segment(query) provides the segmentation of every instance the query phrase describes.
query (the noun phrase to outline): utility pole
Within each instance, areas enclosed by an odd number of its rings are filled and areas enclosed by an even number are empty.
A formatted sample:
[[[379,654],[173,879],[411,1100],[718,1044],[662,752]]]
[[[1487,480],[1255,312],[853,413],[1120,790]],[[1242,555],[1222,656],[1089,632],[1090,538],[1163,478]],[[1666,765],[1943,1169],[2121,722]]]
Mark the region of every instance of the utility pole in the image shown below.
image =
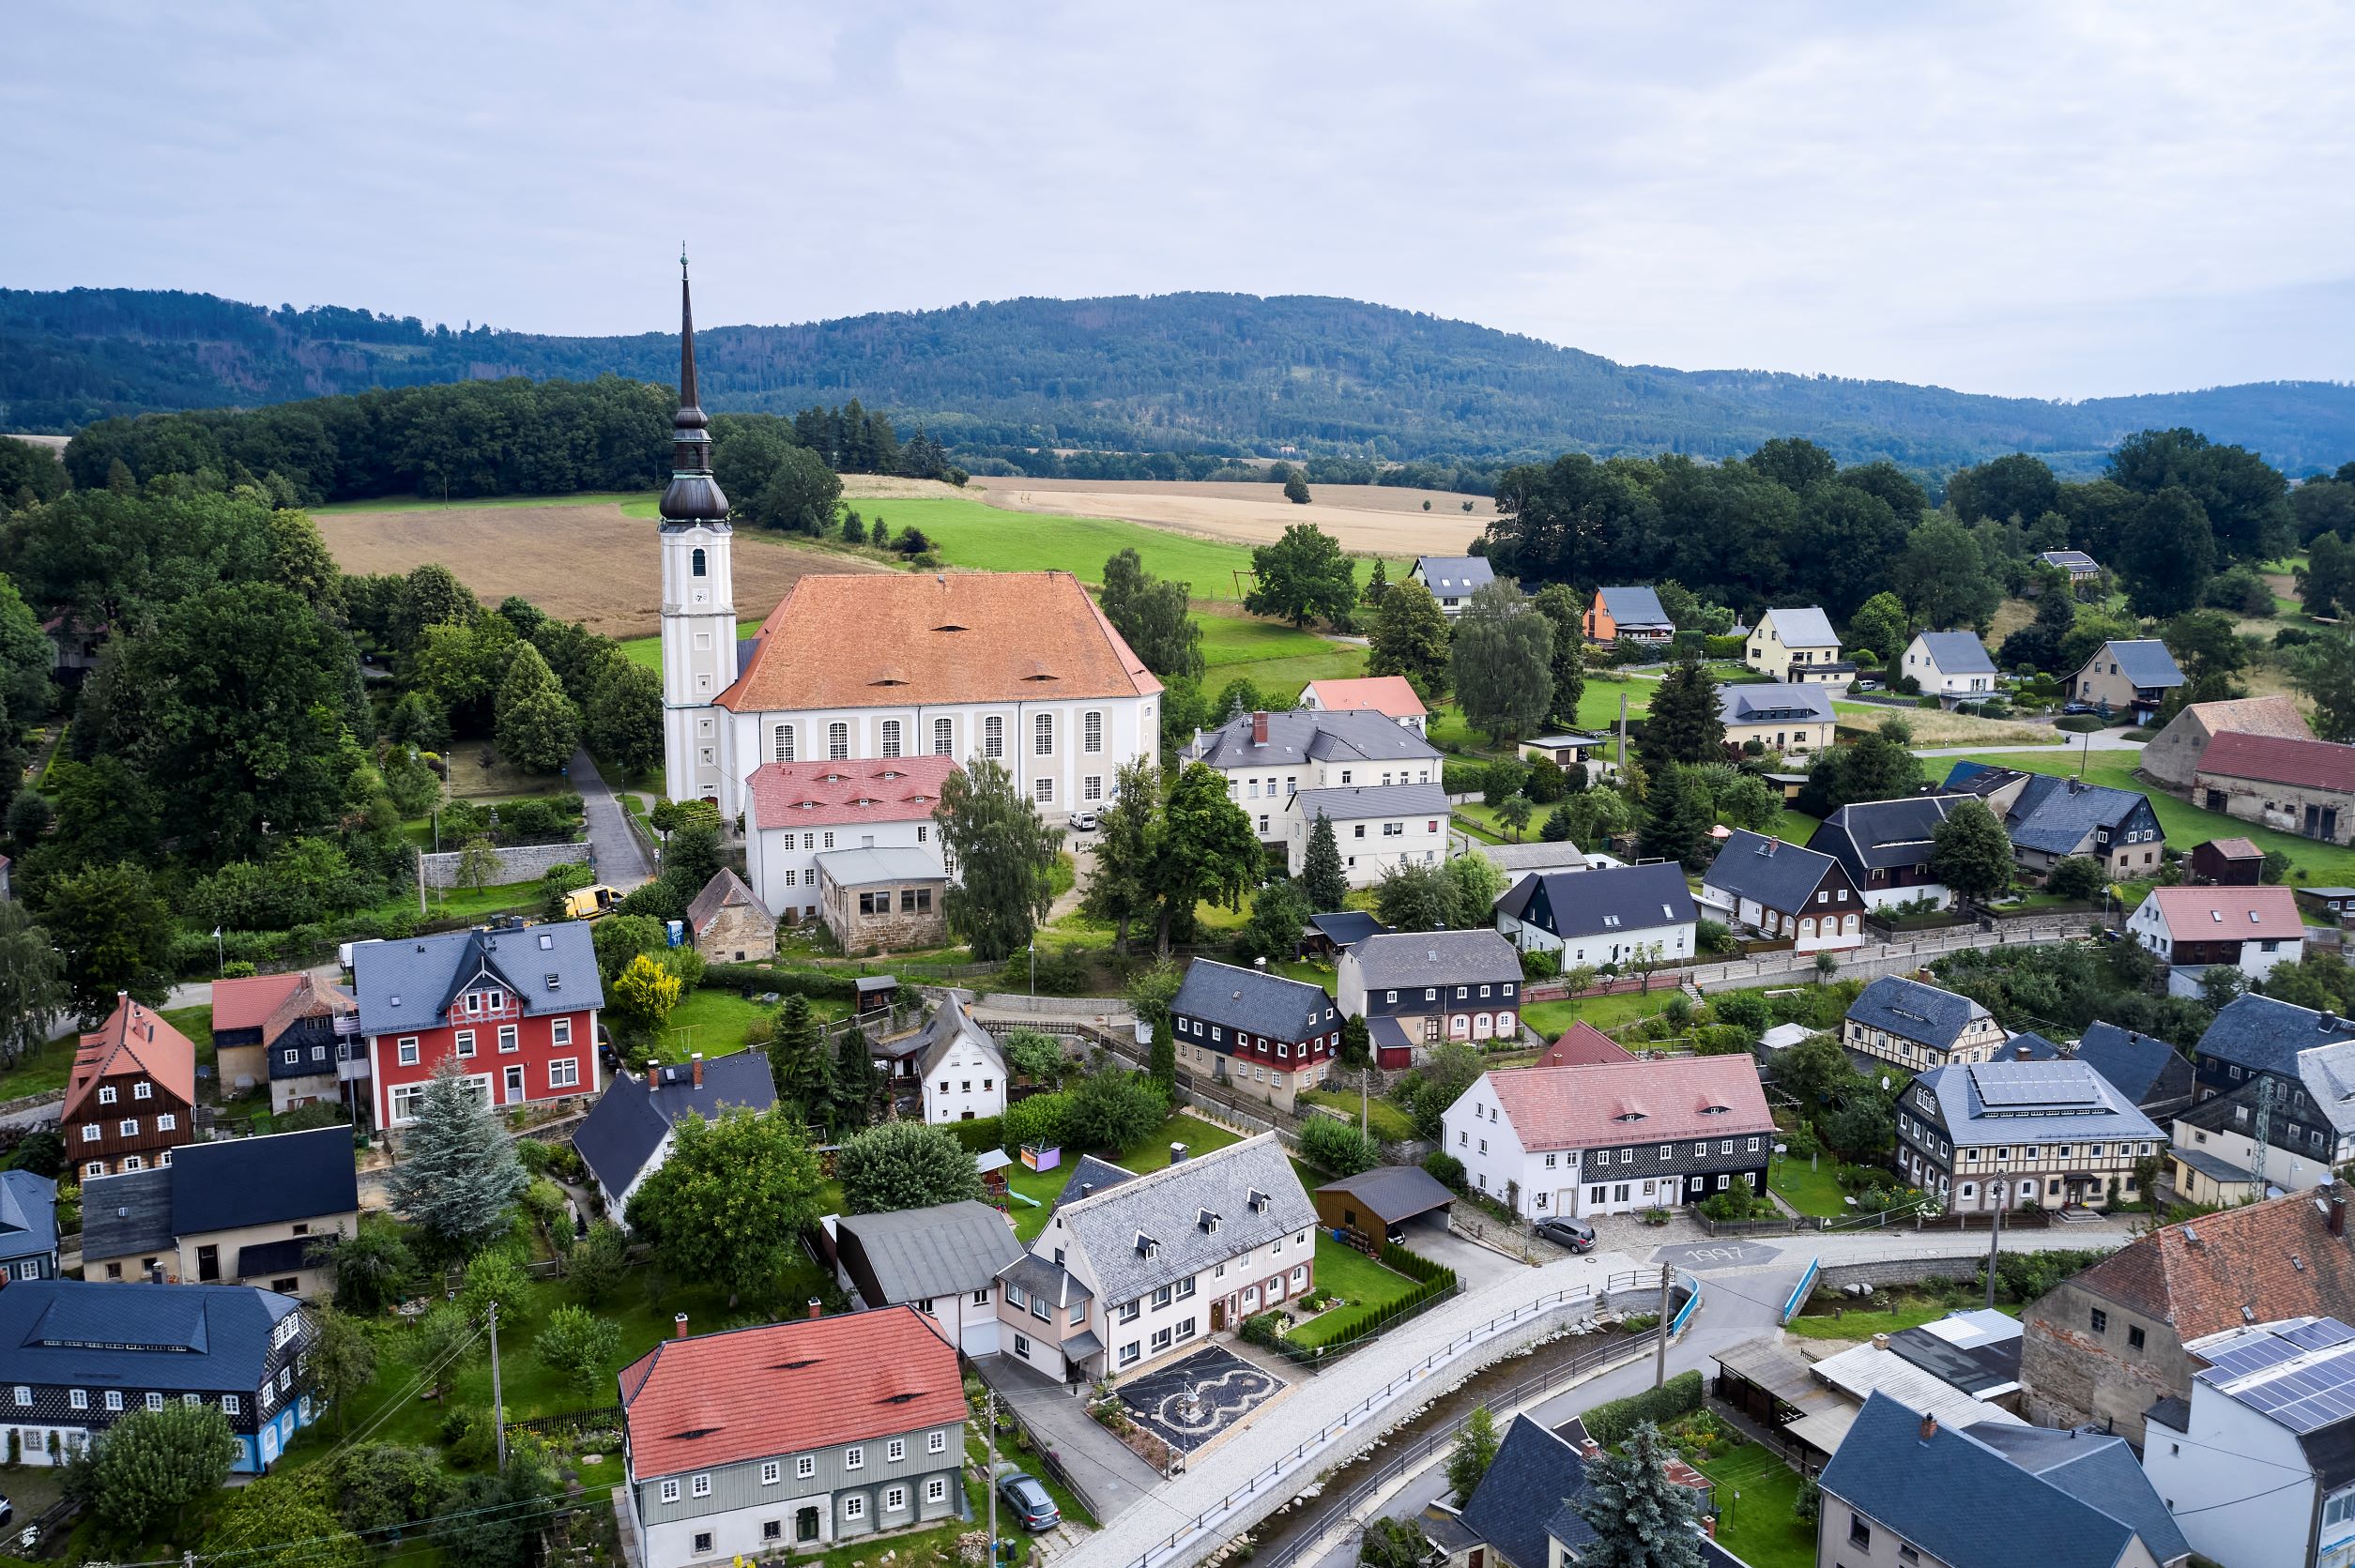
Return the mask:
[[[1361,1100],[1361,1136],[1369,1135],[1369,1086],[1372,1066],[1369,1062],[1360,1070]]]
[[[416,860],[417,885],[420,902],[421,916],[428,915],[426,885],[422,855]]]
[[[1655,1390],[1663,1387],[1665,1379],[1665,1355],[1668,1339],[1670,1290],[1674,1271],[1672,1265],[1662,1264],[1660,1272],[1659,1315],[1656,1327]]]
[[[1989,1184],[1996,1200],[1992,1220],[1991,1241],[1987,1267],[1986,1305],[1989,1310],[1994,1310],[1996,1302],[1997,1267],[1999,1253],[2001,1217],[2008,1195],[2007,1184],[2000,1178]]]
[[[989,1568],[997,1568],[1000,1549],[996,1523],[997,1516],[995,1467],[997,1462],[995,1406],[995,1393],[993,1389],[986,1393],[985,1410],[987,1473],[985,1478],[985,1488],[988,1497]]]
[[[497,1454],[499,1472],[503,1475],[507,1453],[501,1389],[497,1334],[497,1303],[493,1301],[488,1309],[488,1320],[491,1364],[494,1387],[494,1416],[497,1444]]]
[[[1627,761],[1628,750],[1628,698],[1623,691],[1619,697],[1618,736],[1618,765],[1623,770]]]

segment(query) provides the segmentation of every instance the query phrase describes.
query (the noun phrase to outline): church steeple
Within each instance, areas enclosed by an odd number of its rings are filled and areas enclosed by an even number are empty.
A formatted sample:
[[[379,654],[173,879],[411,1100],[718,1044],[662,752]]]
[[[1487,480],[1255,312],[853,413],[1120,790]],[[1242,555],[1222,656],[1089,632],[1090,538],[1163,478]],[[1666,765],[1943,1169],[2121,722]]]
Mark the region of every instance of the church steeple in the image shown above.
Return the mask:
[[[699,405],[696,382],[691,294],[687,258],[682,244],[681,264],[682,324],[679,408],[674,418],[672,475],[660,502],[660,515],[665,524],[725,524],[728,517],[728,503],[711,472],[709,422]]]

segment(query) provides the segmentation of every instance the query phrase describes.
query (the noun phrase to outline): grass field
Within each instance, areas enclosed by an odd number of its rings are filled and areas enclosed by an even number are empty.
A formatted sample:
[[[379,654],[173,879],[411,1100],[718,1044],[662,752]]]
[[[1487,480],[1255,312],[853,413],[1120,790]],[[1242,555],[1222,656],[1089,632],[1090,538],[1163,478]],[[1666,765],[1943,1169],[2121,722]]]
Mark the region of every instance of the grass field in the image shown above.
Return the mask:
[[[1843,1195],[1835,1179],[1836,1162],[1827,1157],[1818,1168],[1812,1168],[1808,1161],[1785,1156],[1770,1161],[1770,1189],[1803,1215],[1838,1216],[1847,1212]]]
[[[1414,1287],[1413,1280],[1384,1267],[1350,1246],[1337,1242],[1322,1230],[1316,1232],[1314,1278],[1317,1288],[1336,1295],[1345,1306],[1380,1306],[1405,1297]],[[1354,1315],[1330,1311],[1287,1335],[1294,1344],[1312,1348],[1325,1343],[1345,1326],[1344,1317]]]
[[[1797,1519],[1793,1511],[1801,1485],[1798,1474],[1761,1444],[1747,1443],[1695,1461],[1697,1467],[1714,1482],[1718,1513],[1717,1542],[1751,1568],[1812,1568],[1816,1560],[1817,1528]]]
[[[1172,1116],[1128,1151],[1094,1151],[1098,1156],[1139,1175],[1167,1167],[1171,1141],[1185,1143],[1196,1156],[1240,1141],[1241,1134],[1193,1117],[1182,1114]],[[1036,1201],[1037,1208],[1017,1202],[1012,1206],[1017,1239],[1027,1243],[1045,1227],[1052,1208],[1084,1150],[1065,1149],[1061,1165],[1044,1172],[1031,1172],[1018,1163],[1006,1172],[1012,1190]]]
[[[1578,997],[1567,1000],[1530,1004],[1522,1010],[1522,1018],[1530,1028],[1550,1040],[1559,1035],[1573,1021],[1581,1019],[1605,1031],[1660,1012],[1679,991],[1674,979],[1663,975],[1651,993],[1632,992]]]
[[[1372,1136],[1385,1141],[1401,1142],[1412,1140],[1417,1135],[1411,1119],[1401,1107],[1377,1094],[1369,1096],[1364,1103],[1368,1126]],[[1353,1125],[1356,1123],[1360,1111],[1360,1096],[1356,1088],[1321,1088],[1301,1092],[1301,1100],[1344,1114]]]
[[[1882,1310],[1858,1310],[1827,1304],[1822,1312],[1804,1312],[1788,1323],[1788,1332],[1795,1337],[1862,1342],[1883,1333],[1894,1333],[1946,1317],[1950,1309],[1934,1297],[1904,1291]],[[1979,1271],[1978,1260],[1958,1259],[1954,1273],[1967,1280]],[[1982,1305],[1983,1299],[1969,1305]],[[1819,1292],[1818,1302],[1827,1301]]]

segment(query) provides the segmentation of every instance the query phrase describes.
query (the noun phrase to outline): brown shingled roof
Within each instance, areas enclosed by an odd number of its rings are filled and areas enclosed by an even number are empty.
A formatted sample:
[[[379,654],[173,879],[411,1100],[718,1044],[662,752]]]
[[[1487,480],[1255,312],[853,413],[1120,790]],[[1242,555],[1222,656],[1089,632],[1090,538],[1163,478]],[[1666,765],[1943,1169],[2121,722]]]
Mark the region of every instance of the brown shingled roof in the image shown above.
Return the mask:
[[[2350,1196],[2347,1183],[2334,1181],[2328,1189],[2316,1189],[2164,1227],[2135,1241],[2079,1275],[2075,1283],[2095,1294],[2170,1324],[2185,1341],[2250,1323],[2309,1316],[2347,1317],[2355,1311],[2355,1235],[2330,1235],[2327,1198]]]
[[[2355,746],[2227,731],[2213,738],[2198,764],[2197,773],[2339,792],[2355,792]]]
[[[2291,698],[2278,695],[2223,700],[2195,704],[2187,708],[2212,734],[2241,733],[2306,740],[2315,738],[2307,722]]]

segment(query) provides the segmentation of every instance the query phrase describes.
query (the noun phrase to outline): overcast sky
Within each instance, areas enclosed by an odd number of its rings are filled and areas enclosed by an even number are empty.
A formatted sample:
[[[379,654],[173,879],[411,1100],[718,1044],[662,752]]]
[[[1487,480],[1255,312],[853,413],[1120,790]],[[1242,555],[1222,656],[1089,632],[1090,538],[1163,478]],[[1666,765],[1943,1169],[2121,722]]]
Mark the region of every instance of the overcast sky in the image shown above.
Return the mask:
[[[170,287],[572,334],[669,329],[678,243],[690,243],[704,322],[782,322],[995,298],[1213,290],[1341,295],[1479,322],[1635,362],[1833,373],[2062,398],[2355,372],[2355,124],[2346,84],[2355,10],[2318,5],[1683,6],[846,4],[202,4],[8,6],[0,137],[13,177],[0,229],[0,285]]]

